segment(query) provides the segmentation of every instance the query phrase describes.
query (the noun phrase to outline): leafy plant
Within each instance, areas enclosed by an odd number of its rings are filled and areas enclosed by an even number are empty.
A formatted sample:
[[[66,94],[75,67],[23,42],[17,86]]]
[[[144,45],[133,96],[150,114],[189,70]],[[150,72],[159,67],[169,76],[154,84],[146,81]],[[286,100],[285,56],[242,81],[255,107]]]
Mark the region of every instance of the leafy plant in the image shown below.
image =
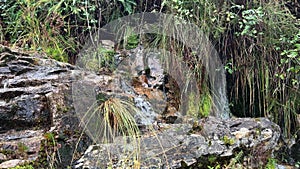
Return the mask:
[[[237,35],[242,35],[240,36],[246,35],[252,37],[257,37],[257,34],[263,34],[263,32],[257,32],[259,31],[255,28],[262,22],[263,22],[264,13],[262,9],[262,7],[259,7],[255,9],[242,10],[242,17],[240,21],[239,22],[239,27],[241,30],[241,32],[236,32]],[[241,9],[243,9],[243,6],[241,6]]]
[[[134,7],[137,5],[135,1],[133,0],[116,0],[121,3],[124,9],[124,11],[128,13],[128,14],[132,14],[134,11]]]
[[[254,117],[263,116],[269,117],[282,126],[285,136],[291,136],[292,133],[298,129],[291,126],[298,126],[294,119],[297,111],[300,107],[299,100],[300,94],[298,90],[299,63],[296,58],[298,54],[297,44],[299,43],[298,30],[298,23],[295,19],[281,3],[250,1],[252,2],[239,4],[228,3],[226,7],[222,8],[221,12],[226,9],[223,13],[227,15],[226,19],[222,21],[228,27],[228,31],[224,32],[220,40],[220,52],[223,56],[227,56],[227,64],[224,66],[228,73],[229,98],[233,106],[231,110],[235,115],[242,116],[250,116]]]
[[[269,158],[265,168],[268,169],[276,169],[276,162],[277,160],[273,158]]]
[[[48,10],[52,8],[51,7],[56,5],[57,1],[50,2],[42,0],[35,1],[29,0],[21,0],[17,1],[11,1],[2,7],[2,11],[3,10],[7,12],[1,14],[2,20],[5,27],[3,31],[5,36],[10,42],[16,46],[20,46],[26,49],[31,50],[36,50],[43,51],[49,55],[54,55],[53,57],[58,60],[63,61],[67,61],[68,57],[67,56],[66,50],[74,51],[74,43],[73,38],[65,37],[67,36],[63,28],[65,24],[63,18],[62,13],[57,13],[60,11]]]
[[[221,169],[221,165],[219,164],[218,163],[215,167],[210,166],[206,166],[210,169]]]

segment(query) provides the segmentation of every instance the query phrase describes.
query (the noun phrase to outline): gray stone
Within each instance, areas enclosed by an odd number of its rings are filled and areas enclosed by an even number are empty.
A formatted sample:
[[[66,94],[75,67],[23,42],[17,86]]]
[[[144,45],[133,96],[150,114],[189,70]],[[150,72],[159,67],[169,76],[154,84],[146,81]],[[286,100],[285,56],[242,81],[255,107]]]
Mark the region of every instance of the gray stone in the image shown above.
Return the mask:
[[[15,159],[7,161],[6,161],[0,164],[0,168],[4,169],[8,168],[12,168],[25,163],[25,160]]]
[[[6,160],[7,160],[7,156],[2,153],[0,153],[0,162],[2,162]]]
[[[277,125],[264,118],[255,119],[247,118],[235,118],[225,121],[212,117],[198,121],[199,128],[186,124],[174,124],[164,125],[165,129],[160,129],[163,131],[154,131],[151,136],[145,135],[141,137],[141,140],[139,156],[140,157],[139,162],[142,168],[180,168],[184,166],[194,166],[202,156],[212,155],[222,157],[231,157],[233,153],[240,149],[249,150],[259,146],[265,152],[272,151],[277,144],[280,134],[280,130]],[[132,147],[136,146],[134,141],[124,143],[122,138],[114,140],[114,143],[108,144],[92,145],[89,148],[78,162],[76,166],[79,168],[104,168],[110,166],[123,166],[130,167],[131,163],[130,162],[124,163],[124,159],[131,160],[134,164],[134,157],[136,149],[132,148]]]

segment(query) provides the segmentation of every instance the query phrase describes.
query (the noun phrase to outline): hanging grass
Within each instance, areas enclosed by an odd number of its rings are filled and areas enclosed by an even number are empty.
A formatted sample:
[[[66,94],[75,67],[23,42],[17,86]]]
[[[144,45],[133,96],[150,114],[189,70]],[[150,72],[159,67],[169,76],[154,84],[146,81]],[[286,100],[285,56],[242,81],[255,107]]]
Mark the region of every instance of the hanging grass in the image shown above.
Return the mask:
[[[98,144],[111,144],[116,142],[121,145],[129,145],[130,149],[123,149],[120,155],[126,155],[128,160],[132,160],[134,162],[134,166],[139,166],[140,156],[140,137],[141,133],[135,119],[135,115],[140,115],[140,112],[134,105],[130,100],[126,100],[114,97],[106,99],[105,97],[101,96],[97,98],[98,100],[89,110],[81,120],[81,122],[88,135]],[[110,156],[111,152],[107,150],[109,162],[113,164],[113,157]]]
[[[163,1],[169,11],[181,18],[197,24],[202,31],[209,36],[211,41],[215,44],[227,71],[228,94],[232,111],[234,115],[242,117],[269,117],[283,128],[283,132],[285,136],[290,137],[298,131],[300,126],[299,119],[300,103],[299,82],[300,70],[299,55],[300,47],[299,32],[300,22],[290,12],[284,1],[206,1],[202,0],[190,1]],[[196,65],[194,70],[201,70],[201,61],[191,54],[191,59]],[[198,71],[198,75],[202,75],[203,71]]]
[[[222,35],[220,43],[220,50],[222,55],[227,56],[228,63],[230,63],[231,68],[228,74],[230,86],[229,89],[229,96],[233,106],[231,109],[236,116],[269,117],[282,126],[284,135],[288,137],[292,136],[299,126],[295,120],[300,109],[300,104],[296,100],[300,99],[298,82],[299,72],[295,68],[300,65],[296,58],[299,58],[299,54],[296,54],[297,48],[296,44],[300,43],[298,34],[299,30],[299,21],[293,16],[290,13],[283,3],[275,1],[263,1],[259,2],[251,1],[246,4],[228,4],[230,7],[227,13],[230,19],[225,23],[228,27],[228,31]]]

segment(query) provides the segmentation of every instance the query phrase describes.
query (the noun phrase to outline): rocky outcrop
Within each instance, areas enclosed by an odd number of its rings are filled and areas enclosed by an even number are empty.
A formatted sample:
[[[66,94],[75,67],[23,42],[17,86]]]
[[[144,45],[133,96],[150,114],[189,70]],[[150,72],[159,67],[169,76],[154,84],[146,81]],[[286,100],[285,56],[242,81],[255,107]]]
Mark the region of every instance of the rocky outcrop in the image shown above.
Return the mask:
[[[258,162],[264,162],[270,156],[277,144],[280,134],[280,128],[275,124],[264,118],[251,119],[249,118],[234,118],[226,121],[210,117],[193,123],[195,125],[185,124],[173,124],[163,125],[159,131],[153,132],[151,136],[147,135],[141,137],[139,157],[139,162],[140,168],[183,168],[187,167],[198,168],[205,168],[210,165],[223,162],[230,168],[234,167],[234,163],[230,164],[228,159],[233,159],[237,157],[239,153],[244,157],[246,156],[251,157],[247,165],[257,167],[263,165]],[[89,147],[82,158],[78,162],[75,168],[106,168],[111,167],[113,168],[132,167],[136,165],[135,156],[135,149],[132,149],[134,143],[127,142],[126,144],[121,144],[117,138],[115,143],[107,144],[93,145]],[[215,160],[209,162],[208,157]],[[238,160],[243,160],[241,156]]]
[[[75,133],[82,131],[79,127],[79,122],[72,107],[70,86],[73,78],[72,76],[75,67],[69,64],[58,62],[38,54],[30,54],[0,46],[0,134],[0,151],[1,155],[0,162],[0,168],[7,168],[34,161],[41,161],[41,164],[35,164],[39,167],[53,153],[53,161],[57,161],[55,165],[60,167],[70,165],[76,141],[77,141]],[[60,155],[55,154],[60,146]],[[79,149],[84,147],[82,145]]]
[[[0,130],[1,135],[0,144],[0,168],[8,168],[4,166],[18,165],[25,162],[36,161],[47,161],[51,153],[55,154],[52,158],[58,168],[65,168],[70,165],[74,157],[79,157],[81,151],[83,151],[86,144],[91,141],[82,131],[80,124],[80,112],[84,114],[88,106],[94,103],[89,101],[93,100],[95,95],[102,94],[111,97],[119,97],[132,98],[137,108],[144,112],[144,118],[136,117],[141,126],[150,124],[154,122],[158,115],[157,110],[150,104],[156,102],[155,106],[165,105],[163,94],[159,89],[149,87],[142,89],[144,87],[139,85],[132,87],[133,82],[129,81],[125,82],[119,80],[119,76],[101,74],[101,75],[88,71],[83,70],[70,64],[58,62],[38,54],[28,54],[21,51],[13,50],[1,45],[0,52]],[[45,151],[45,147],[48,149],[46,154],[40,151]],[[151,101],[147,100],[151,93]],[[141,78],[137,83],[142,84]],[[92,92],[86,95],[85,91]],[[39,163],[35,165],[41,167]]]
[[[227,165],[235,165],[232,159],[248,157],[252,166],[260,165],[255,162],[262,162],[271,155],[280,135],[280,130],[277,125],[264,118],[250,119],[233,118],[226,121],[211,117],[195,121],[183,119],[178,111],[179,100],[174,99],[172,85],[161,81],[166,78],[159,66],[154,68],[159,71],[150,74],[144,73],[135,75],[128,81],[120,81],[120,76],[99,74],[83,70],[70,64],[58,62],[38,54],[27,54],[1,46],[0,51],[0,168],[7,168],[33,161],[36,168],[44,168],[45,164],[59,168],[73,167],[78,168],[93,168],[118,167],[122,166],[142,168],[182,168],[187,167],[202,168],[212,164],[214,159]],[[99,94],[109,97],[115,97],[132,100],[136,107],[143,112],[143,116],[134,116],[143,130],[139,140],[126,137],[116,137],[112,143],[91,145],[92,141],[83,131],[83,127],[88,126],[82,120],[92,102]],[[175,120],[178,124],[172,124]],[[138,144],[140,148],[136,152]]]

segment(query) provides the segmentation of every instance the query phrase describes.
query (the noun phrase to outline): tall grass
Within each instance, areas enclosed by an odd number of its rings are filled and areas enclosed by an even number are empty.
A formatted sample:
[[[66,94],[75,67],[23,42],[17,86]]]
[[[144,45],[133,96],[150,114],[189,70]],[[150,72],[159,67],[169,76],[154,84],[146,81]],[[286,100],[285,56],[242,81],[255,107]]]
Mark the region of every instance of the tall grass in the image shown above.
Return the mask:
[[[126,158],[133,161],[136,169],[139,164],[140,158],[140,131],[136,122],[134,116],[140,115],[142,117],[139,110],[135,107],[133,103],[128,100],[112,97],[107,99],[102,100],[98,100],[81,119],[81,124],[85,129],[88,134],[96,143],[100,144],[104,144],[117,143],[121,145],[125,145],[130,144],[131,147],[130,150],[122,149],[123,152],[119,153],[128,155]],[[108,158],[104,157],[102,158],[110,160],[110,163],[113,164],[113,157],[110,156],[111,152],[108,149]]]
[[[133,13],[137,4],[133,0],[124,1],[118,0],[110,1],[96,0],[98,1],[88,0],[54,0],[50,1],[44,0],[18,0],[14,1],[6,1],[0,2],[0,31],[1,29],[0,39],[2,44],[21,47],[29,50],[42,51],[57,60],[74,63],[76,58],[75,56],[85,42],[87,36],[91,36],[93,31],[112,20],[125,15]]]
[[[292,80],[299,76],[299,72],[290,72],[289,69],[300,63],[296,63],[290,60],[285,63],[281,63],[288,58],[281,53],[285,50],[291,50],[293,45],[290,40],[298,34],[298,28],[297,21],[281,3],[275,2],[264,2],[250,3],[243,6],[239,6],[235,5],[232,11],[233,15],[231,22],[231,31],[223,35],[224,40],[221,49],[226,56],[230,59],[235,70],[231,75],[232,82],[230,96],[234,104],[233,110],[238,116],[262,116],[269,117],[282,126],[283,132],[285,136],[289,136],[296,131],[296,126],[295,119],[300,107],[299,103],[295,102],[300,96],[298,91],[299,87],[296,83],[292,84]],[[298,38],[295,43],[300,43]],[[290,39],[285,42],[285,38]],[[234,109],[237,108],[241,113]]]
[[[297,131],[300,125],[296,120],[300,110],[299,76],[299,22],[289,11],[285,6],[284,2],[278,1],[209,1],[198,0],[196,1],[163,1],[169,10],[174,13],[179,17],[196,23],[204,33],[208,34],[215,45],[218,51],[227,71],[228,93],[233,114],[237,116],[246,116],[255,117],[262,116],[271,118],[282,127],[284,135],[290,137]],[[197,63],[201,62],[191,55],[189,56]],[[196,68],[200,66],[197,70],[201,70],[201,64],[197,64]]]

